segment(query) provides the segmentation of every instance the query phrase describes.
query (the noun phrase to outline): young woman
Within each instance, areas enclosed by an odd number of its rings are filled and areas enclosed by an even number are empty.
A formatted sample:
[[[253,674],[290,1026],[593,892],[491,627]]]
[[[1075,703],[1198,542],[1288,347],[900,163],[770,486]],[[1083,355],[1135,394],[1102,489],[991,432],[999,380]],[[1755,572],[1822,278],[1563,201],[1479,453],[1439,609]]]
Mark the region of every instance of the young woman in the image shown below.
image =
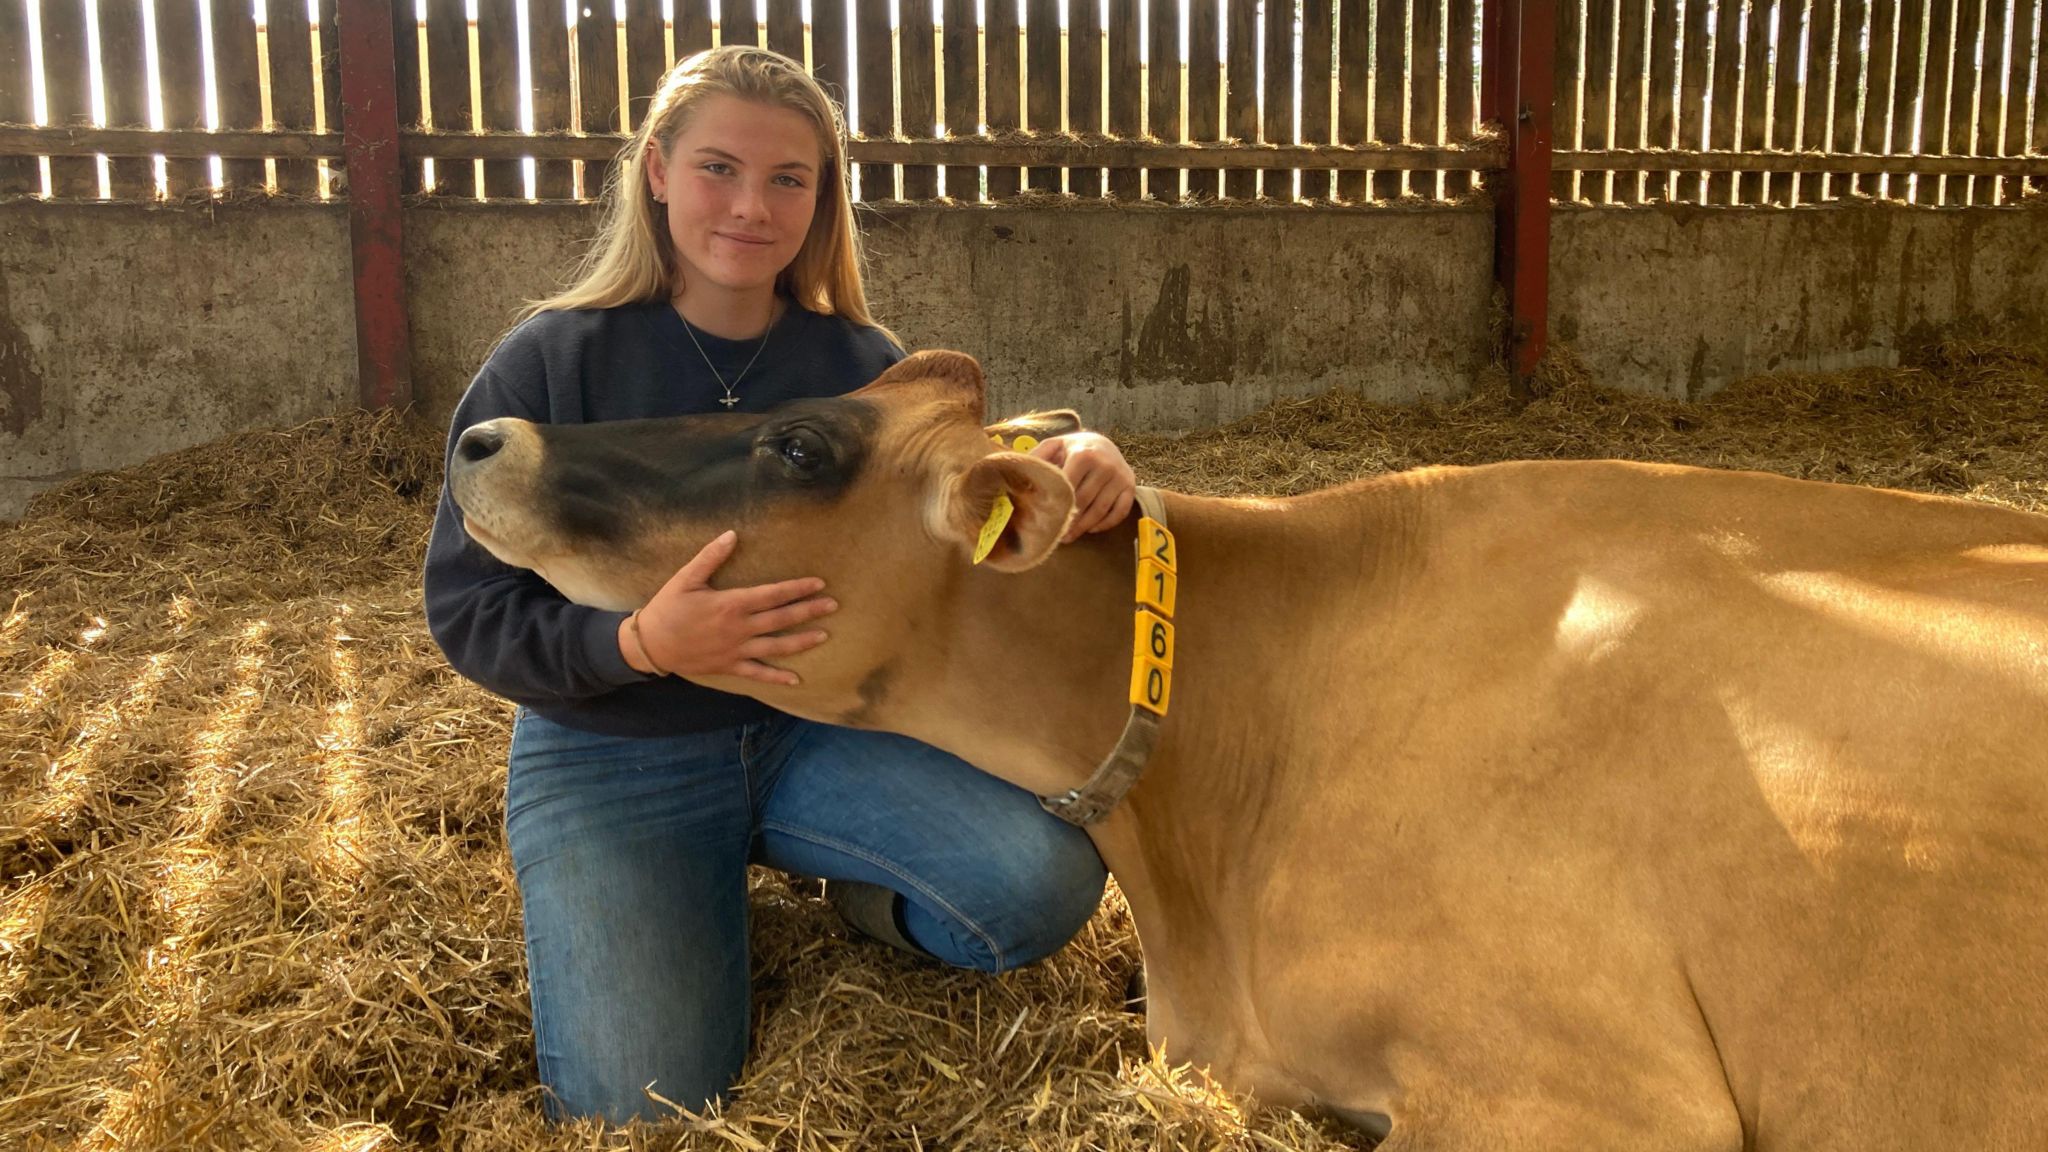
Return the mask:
[[[457,671],[518,705],[509,755],[507,831],[522,898],[539,1072],[550,1116],[657,1117],[666,1113],[643,1089],[693,1108],[724,1093],[740,1072],[750,1027],[746,871],[750,861],[825,879],[843,917],[869,936],[948,963],[992,972],[1031,962],[1060,948],[1093,914],[1106,876],[1087,836],[1044,813],[1032,796],[910,739],[804,722],[682,678],[717,673],[787,681],[776,660],[825,642],[834,601],[815,578],[721,591],[710,579],[739,544],[729,534],[707,546],[640,612],[636,637],[621,614],[571,604],[535,575],[502,565],[464,536],[459,512],[444,491],[424,571],[430,631]],[[572,288],[537,305],[489,357],[457,408],[450,433],[503,414],[559,424],[767,408],[791,398],[843,394],[869,381],[904,353],[866,311],[837,109],[799,65],[765,50],[733,46],[682,61],[664,80],[604,194],[602,231]],[[1135,480],[1119,452],[1103,437],[1083,433],[1039,446],[1074,481],[1080,512],[1073,534],[1115,526],[1129,511]]]

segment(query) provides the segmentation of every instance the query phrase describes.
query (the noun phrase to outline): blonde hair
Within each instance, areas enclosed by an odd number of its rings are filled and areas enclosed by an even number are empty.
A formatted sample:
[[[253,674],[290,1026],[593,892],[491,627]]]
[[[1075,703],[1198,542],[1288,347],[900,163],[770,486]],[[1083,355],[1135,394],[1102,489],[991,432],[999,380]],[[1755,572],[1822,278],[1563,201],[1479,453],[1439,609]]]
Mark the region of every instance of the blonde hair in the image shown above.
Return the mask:
[[[677,263],[665,213],[654,200],[645,175],[645,152],[657,146],[664,162],[695,105],[709,97],[727,95],[804,114],[816,128],[823,161],[817,184],[818,200],[810,228],[792,262],[778,274],[776,289],[807,309],[841,316],[895,338],[869,314],[861,276],[861,253],[850,202],[843,121],[838,108],[800,64],[783,55],[759,47],[735,45],[706,50],[679,62],[664,76],[641,123],[614,161],[602,195],[599,232],[566,291],[529,303],[516,320],[555,310],[604,308],[672,298],[679,288]]]

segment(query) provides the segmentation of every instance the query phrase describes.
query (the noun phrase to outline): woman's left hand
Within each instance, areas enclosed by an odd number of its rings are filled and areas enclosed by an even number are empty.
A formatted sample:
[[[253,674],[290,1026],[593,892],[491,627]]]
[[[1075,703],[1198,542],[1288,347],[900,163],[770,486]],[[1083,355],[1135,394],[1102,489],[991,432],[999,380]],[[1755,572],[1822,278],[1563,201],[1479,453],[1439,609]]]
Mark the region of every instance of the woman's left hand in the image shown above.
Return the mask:
[[[1136,480],[1134,471],[1112,440],[1097,433],[1081,432],[1046,439],[1031,450],[1031,455],[1059,466],[1075,490],[1076,514],[1062,543],[1070,543],[1087,533],[1107,530],[1124,522],[1135,499]]]

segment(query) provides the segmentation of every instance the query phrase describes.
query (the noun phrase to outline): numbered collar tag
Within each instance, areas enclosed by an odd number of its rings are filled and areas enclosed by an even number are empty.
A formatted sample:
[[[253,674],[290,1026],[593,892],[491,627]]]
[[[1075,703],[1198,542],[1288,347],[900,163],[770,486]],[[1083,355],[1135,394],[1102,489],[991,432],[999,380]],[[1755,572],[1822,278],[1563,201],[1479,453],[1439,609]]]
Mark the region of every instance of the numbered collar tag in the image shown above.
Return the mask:
[[[977,565],[983,562],[991,552],[1014,513],[1014,506],[1007,493],[999,493],[988,517],[981,529],[972,562]]]

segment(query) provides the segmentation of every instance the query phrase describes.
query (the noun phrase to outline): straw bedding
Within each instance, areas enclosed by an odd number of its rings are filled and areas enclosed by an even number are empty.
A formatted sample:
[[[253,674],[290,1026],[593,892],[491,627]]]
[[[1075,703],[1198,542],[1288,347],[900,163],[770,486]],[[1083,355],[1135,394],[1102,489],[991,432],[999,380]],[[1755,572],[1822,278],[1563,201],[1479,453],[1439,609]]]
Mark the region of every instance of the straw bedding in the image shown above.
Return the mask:
[[[1121,995],[1139,957],[1128,914],[1113,894],[1080,939],[1048,963],[996,978],[933,969],[847,936],[810,885],[758,870],[753,879],[756,1050],[735,1101],[721,1114],[613,1132],[590,1123],[551,1130],[539,1120],[516,899],[500,821],[509,707],[454,676],[429,641],[420,617],[417,571],[438,482],[440,430],[359,414],[228,440],[48,492],[0,542],[0,1148],[189,1149],[943,1148],[1320,1150],[1350,1146],[1343,1131],[1285,1112],[1253,1113],[1171,1060],[1152,1057]],[[1954,494],[2048,511],[2048,352],[1951,342],[1898,369],[1750,381],[1698,406],[1605,393],[1555,365],[1541,397],[1520,409],[1494,385],[1459,404],[1390,410],[1341,394],[1277,407],[1220,431],[1181,439],[1130,437],[1125,447],[1147,481],[1201,493],[1291,493],[1389,469],[1512,458],[1614,456],[1738,467]]]

